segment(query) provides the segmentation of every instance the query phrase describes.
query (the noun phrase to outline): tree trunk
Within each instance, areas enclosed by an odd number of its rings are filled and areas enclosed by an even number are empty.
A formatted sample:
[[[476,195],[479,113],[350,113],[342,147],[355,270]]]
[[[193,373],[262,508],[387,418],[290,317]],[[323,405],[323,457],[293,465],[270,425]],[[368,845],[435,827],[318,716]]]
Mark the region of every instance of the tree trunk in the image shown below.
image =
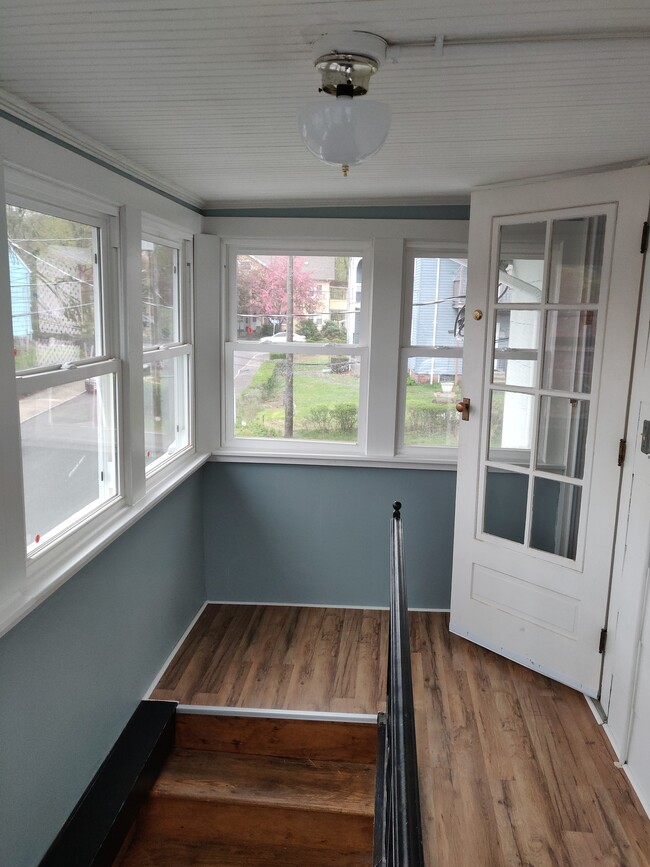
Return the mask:
[[[286,354],[286,375],[285,398],[284,404],[285,414],[284,434],[285,438],[293,438],[294,402],[293,375],[293,353]],[[287,343],[293,342],[294,337],[294,332],[293,309],[294,304],[293,293],[293,256],[287,256],[287,306],[286,337]]]

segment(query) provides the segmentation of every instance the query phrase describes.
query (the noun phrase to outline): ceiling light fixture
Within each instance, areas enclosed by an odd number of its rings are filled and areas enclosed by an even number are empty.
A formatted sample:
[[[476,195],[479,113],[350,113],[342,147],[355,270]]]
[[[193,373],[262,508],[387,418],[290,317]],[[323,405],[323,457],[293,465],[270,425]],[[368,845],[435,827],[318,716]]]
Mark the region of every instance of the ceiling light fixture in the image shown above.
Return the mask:
[[[311,153],[327,163],[342,166],[343,175],[347,177],[350,167],[375,154],[384,144],[390,128],[390,110],[387,105],[372,99],[358,100],[367,93],[371,77],[377,72],[386,57],[387,45],[385,39],[369,33],[351,32],[323,36],[314,45],[314,66],[321,73],[322,83],[320,92],[336,99],[321,98],[303,108],[298,115],[299,128],[304,142]]]

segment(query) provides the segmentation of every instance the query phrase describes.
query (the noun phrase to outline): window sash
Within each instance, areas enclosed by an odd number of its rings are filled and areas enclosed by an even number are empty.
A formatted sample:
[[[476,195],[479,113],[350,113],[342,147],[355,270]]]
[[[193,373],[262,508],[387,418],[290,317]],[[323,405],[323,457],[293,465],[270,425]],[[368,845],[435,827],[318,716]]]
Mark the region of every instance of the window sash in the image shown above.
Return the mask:
[[[145,392],[144,370],[146,366],[158,363],[164,364],[175,359],[185,359],[184,364],[174,366],[173,403],[174,414],[173,425],[182,443],[171,452],[167,451],[153,460],[149,460],[149,449],[144,438],[144,469],[147,485],[154,482],[173,463],[194,450],[194,362],[192,314],[192,242],[179,235],[174,238],[166,235],[167,228],[172,235],[171,227],[161,227],[158,231],[147,217],[142,217],[142,240],[174,251],[176,269],[173,305],[174,339],[163,345],[143,347],[142,358],[143,384],[143,397]],[[149,422],[146,416],[146,409],[143,404],[143,437],[146,437],[146,427]],[[181,379],[176,378],[179,368],[182,372]]]
[[[111,252],[112,246],[112,237],[115,232],[114,217],[74,210],[20,196],[6,195],[6,206],[12,206],[46,216],[63,219],[86,226],[94,230],[93,237],[94,258],[93,267],[95,338],[95,354],[75,362],[77,366],[116,356],[117,316],[114,303],[106,297],[106,287],[114,282],[116,273],[114,258]],[[22,369],[15,374],[19,376],[35,372],[61,369],[65,363],[51,364]]]
[[[172,336],[162,344],[144,343],[145,351],[166,346],[186,343],[186,333],[184,311],[184,287],[182,263],[182,244],[163,240],[143,232],[142,241],[169,250],[173,253],[173,265],[175,271],[172,277],[173,286],[172,291]],[[143,324],[144,322],[144,291],[143,293]],[[145,338],[145,330],[143,325],[143,342]]]
[[[299,455],[314,454],[324,455],[365,454],[367,439],[368,362],[369,356],[368,343],[370,304],[369,277],[371,270],[372,247],[366,242],[328,240],[319,243],[294,241],[284,242],[267,240],[227,241],[224,246],[227,265],[223,299],[223,343],[221,444],[223,448],[262,454],[282,453]],[[359,342],[354,344],[303,342],[299,341],[270,343],[259,340],[238,340],[237,320],[238,308],[237,265],[238,257],[243,255],[258,256],[304,256],[361,258],[364,263],[358,325]],[[324,356],[358,356],[360,366],[357,417],[357,436],[355,442],[338,442],[334,440],[314,440],[282,437],[272,438],[236,436],[236,401],[234,379],[234,357],[236,353],[249,353],[262,352],[277,355]]]
[[[147,418],[145,400],[144,428],[145,444],[145,472],[148,479],[177,459],[193,449],[193,431],[191,409],[193,351],[189,345],[163,350],[155,350],[143,354],[143,369],[153,363],[164,363],[168,361],[184,361],[184,364],[173,364],[173,375],[172,394],[170,399],[173,409],[173,418],[172,425],[175,435],[167,445],[166,450],[156,458],[149,461],[150,456],[147,441],[147,425],[152,420]],[[161,404],[162,414],[165,415],[165,405]],[[164,438],[165,433],[164,428],[161,432]],[[143,389],[145,384],[143,376]]]
[[[40,405],[20,425],[21,450],[23,459],[23,489],[26,497],[29,487],[29,475],[26,464],[27,454],[32,456],[32,488],[34,481],[34,472],[38,472],[38,454],[47,447],[48,457],[47,480],[60,475],[59,486],[49,508],[43,509],[39,483],[40,516],[36,522],[46,525],[41,529],[34,527],[34,538],[27,540],[26,549],[28,561],[38,557],[49,547],[121,498],[121,479],[120,416],[118,400],[120,385],[119,367],[114,361],[84,366],[83,370],[54,371],[22,378],[18,396],[27,402],[31,395],[49,395],[64,386],[77,384],[81,389],[71,394],[67,392],[64,400],[56,402],[45,413],[52,413],[46,438],[38,432],[38,417],[44,415]],[[75,405],[67,418],[58,410],[74,401]],[[31,442],[25,438],[27,424],[35,425]],[[98,476],[94,482],[87,476],[96,462]],[[64,515],[56,524],[48,525],[49,518],[56,513]],[[96,485],[96,495],[85,501],[84,496]],[[83,406],[89,399],[88,391],[93,396],[91,407]],[[26,518],[32,520],[34,513],[26,507]],[[63,425],[63,433],[57,435],[58,424]],[[93,415],[88,419],[89,408]]]
[[[237,342],[238,332],[237,322],[238,310],[237,277],[237,261],[239,256],[253,256],[333,257],[342,256],[362,259],[367,263],[372,255],[371,247],[367,243],[343,241],[339,242],[328,239],[320,243],[283,242],[270,240],[250,241],[226,241],[227,281],[224,294],[225,301],[224,320],[226,325],[223,337],[226,342]],[[362,275],[359,329],[359,343],[354,345],[362,346],[368,344],[369,302],[368,275],[371,268],[367,265]]]
[[[412,342],[414,285],[415,281],[415,264],[417,259],[458,260],[467,260],[467,255],[456,250],[452,251],[444,248],[413,247],[407,250],[403,292],[402,345],[400,351],[398,399],[397,453],[406,456],[416,456],[443,461],[456,461],[457,447],[428,444],[406,444],[407,382],[408,360],[412,358],[443,359],[463,359],[463,345],[425,345]]]

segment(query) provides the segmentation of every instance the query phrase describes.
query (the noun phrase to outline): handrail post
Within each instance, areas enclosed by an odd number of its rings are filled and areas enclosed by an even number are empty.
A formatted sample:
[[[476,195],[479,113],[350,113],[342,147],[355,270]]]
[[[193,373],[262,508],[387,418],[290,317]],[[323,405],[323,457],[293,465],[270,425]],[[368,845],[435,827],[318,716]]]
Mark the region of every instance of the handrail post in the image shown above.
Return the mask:
[[[383,836],[383,847],[381,852],[374,851],[374,864],[389,867],[424,867],[419,792],[413,694],[407,601],[403,562],[403,539],[400,502],[394,502],[391,526],[389,659],[387,677],[387,702],[385,759],[382,792],[377,791],[378,807],[382,813],[375,819],[381,823],[383,833],[378,833],[376,838]]]

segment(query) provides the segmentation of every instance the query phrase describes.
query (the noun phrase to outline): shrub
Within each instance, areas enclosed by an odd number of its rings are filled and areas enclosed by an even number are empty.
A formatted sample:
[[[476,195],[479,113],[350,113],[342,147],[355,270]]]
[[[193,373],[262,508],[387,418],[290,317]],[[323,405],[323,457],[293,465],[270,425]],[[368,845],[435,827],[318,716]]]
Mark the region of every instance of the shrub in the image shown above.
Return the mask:
[[[279,355],[279,359],[273,366],[268,377],[261,385],[262,401],[267,401],[273,397],[281,386],[282,377],[286,374],[285,365],[285,359],[283,355]]]
[[[343,343],[347,342],[347,333],[344,327],[332,320],[328,320],[323,326],[320,334],[320,338],[328,342],[339,342]]]
[[[308,342],[317,342],[320,338],[320,333],[317,326],[312,320],[307,319],[300,322],[296,328],[296,333],[305,337]]]
[[[330,415],[331,415],[329,407],[325,405],[317,405],[310,410],[309,416],[309,420],[316,430],[328,431],[330,427]]]
[[[446,421],[446,415],[451,412],[446,406],[438,405],[431,406],[416,406],[408,408],[406,416],[406,431],[411,433],[414,432],[429,436],[439,433],[445,429]]]
[[[244,436],[259,437],[277,437],[278,433],[276,429],[265,424],[261,421],[255,420],[254,421],[241,427],[239,434]]]
[[[357,425],[357,407],[353,404],[340,404],[332,408],[331,415],[334,419],[340,432],[345,434],[352,433],[355,429]]]

